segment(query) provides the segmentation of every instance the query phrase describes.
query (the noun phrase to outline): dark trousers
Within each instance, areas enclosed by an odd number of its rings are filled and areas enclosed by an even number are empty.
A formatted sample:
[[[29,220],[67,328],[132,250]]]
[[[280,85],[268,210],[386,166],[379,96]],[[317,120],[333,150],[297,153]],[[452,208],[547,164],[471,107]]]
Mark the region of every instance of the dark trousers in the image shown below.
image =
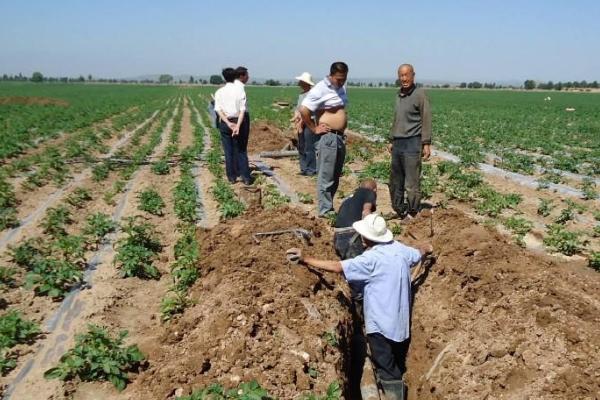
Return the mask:
[[[381,333],[373,333],[367,335],[372,360],[375,366],[378,378],[385,381],[401,380],[406,368],[406,358],[410,342],[410,339],[400,342],[395,342],[386,338]]]
[[[313,175],[317,173],[317,169],[316,146],[321,136],[313,133],[308,127],[304,127],[303,131],[298,134],[298,147],[300,167],[301,172],[308,175]]]
[[[419,212],[421,196],[420,187],[421,163],[421,135],[408,138],[400,138],[394,139],[392,149],[391,173],[390,177],[389,188],[392,205],[393,210],[400,215],[408,214],[415,215]]]
[[[232,131],[224,122],[220,122],[219,127],[221,135],[221,141],[225,158],[225,168],[227,177],[230,182],[235,182],[238,176],[241,176],[245,182],[250,182],[250,174],[247,153],[244,149],[244,138],[242,134],[242,129],[240,129],[240,133],[236,136],[232,136]]]

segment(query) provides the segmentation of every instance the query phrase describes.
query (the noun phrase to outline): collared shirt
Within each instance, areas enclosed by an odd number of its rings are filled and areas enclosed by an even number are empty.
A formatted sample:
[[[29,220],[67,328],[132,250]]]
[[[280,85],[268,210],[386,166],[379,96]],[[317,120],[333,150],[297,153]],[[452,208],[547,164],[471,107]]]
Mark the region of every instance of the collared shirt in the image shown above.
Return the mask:
[[[217,90],[215,94],[215,107],[214,105],[215,112],[221,111],[229,118],[235,118],[246,111],[246,100],[245,91],[241,91],[240,88],[233,83],[226,83],[223,87]]]
[[[421,135],[422,144],[430,144],[432,133],[432,118],[430,105],[424,90],[413,85],[407,92],[399,90],[396,98],[393,125],[391,131],[391,138],[408,138]]]
[[[366,333],[379,333],[387,338],[396,342],[402,342],[410,337],[410,310],[411,288],[410,268],[418,263],[421,258],[420,252],[416,249],[395,241],[387,243],[378,244],[353,259],[341,261],[344,274],[349,283],[364,284],[364,309]]]
[[[233,83],[240,91],[243,96],[247,99],[245,89],[245,84],[238,79],[235,79]],[[245,109],[247,113],[249,109],[249,108],[246,100]]]
[[[319,82],[312,88],[310,90],[302,102],[302,106],[307,107],[312,113],[319,109],[323,109],[325,110],[333,108],[344,107],[348,104],[348,100],[345,86],[340,87],[338,88],[333,85],[328,78],[325,78]]]

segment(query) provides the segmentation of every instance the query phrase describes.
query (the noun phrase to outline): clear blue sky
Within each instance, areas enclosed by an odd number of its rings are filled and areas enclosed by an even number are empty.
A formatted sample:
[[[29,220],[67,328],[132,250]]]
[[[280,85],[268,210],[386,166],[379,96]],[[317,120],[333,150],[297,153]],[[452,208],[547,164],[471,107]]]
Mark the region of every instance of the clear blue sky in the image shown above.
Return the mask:
[[[532,79],[547,80],[600,80],[600,0],[545,0],[351,1],[291,1],[258,0],[250,1],[122,0],[90,1],[44,0],[32,1],[0,0],[0,73],[22,73],[28,75],[37,70],[49,76],[74,76],[91,74],[100,77],[130,77],[158,73],[206,75],[218,72],[224,66],[247,65],[252,76],[267,78],[288,78],[308,69],[317,77],[324,76],[331,61],[344,60],[350,65],[350,77],[394,77],[398,64],[409,61],[415,65],[418,79],[458,81],[469,80],[491,81]]]

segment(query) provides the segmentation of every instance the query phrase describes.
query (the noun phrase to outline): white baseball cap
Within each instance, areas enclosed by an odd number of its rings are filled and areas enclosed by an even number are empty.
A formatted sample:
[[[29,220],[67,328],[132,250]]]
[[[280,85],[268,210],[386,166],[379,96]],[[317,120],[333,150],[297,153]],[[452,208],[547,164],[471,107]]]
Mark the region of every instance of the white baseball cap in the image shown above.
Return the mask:
[[[315,84],[312,80],[312,78],[311,74],[307,72],[303,72],[300,76],[295,77],[295,79],[306,83],[312,86],[316,85]]]
[[[393,234],[387,227],[385,219],[375,212],[366,216],[361,220],[353,223],[352,227],[363,237],[373,242],[382,243],[386,243],[393,240]]]

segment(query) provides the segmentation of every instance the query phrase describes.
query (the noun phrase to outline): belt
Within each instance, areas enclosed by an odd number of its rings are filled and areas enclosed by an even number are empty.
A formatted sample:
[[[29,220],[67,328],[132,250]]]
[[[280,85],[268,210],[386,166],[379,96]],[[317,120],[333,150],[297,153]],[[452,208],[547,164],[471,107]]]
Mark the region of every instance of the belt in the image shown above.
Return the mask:
[[[343,131],[337,130],[331,130],[327,133],[332,133],[342,136],[346,135],[345,134]]]
[[[352,227],[342,227],[340,228],[334,228],[334,232],[337,233],[355,232],[355,229]]]
[[[238,117],[228,117],[227,120],[232,122],[236,122],[238,119]]]

